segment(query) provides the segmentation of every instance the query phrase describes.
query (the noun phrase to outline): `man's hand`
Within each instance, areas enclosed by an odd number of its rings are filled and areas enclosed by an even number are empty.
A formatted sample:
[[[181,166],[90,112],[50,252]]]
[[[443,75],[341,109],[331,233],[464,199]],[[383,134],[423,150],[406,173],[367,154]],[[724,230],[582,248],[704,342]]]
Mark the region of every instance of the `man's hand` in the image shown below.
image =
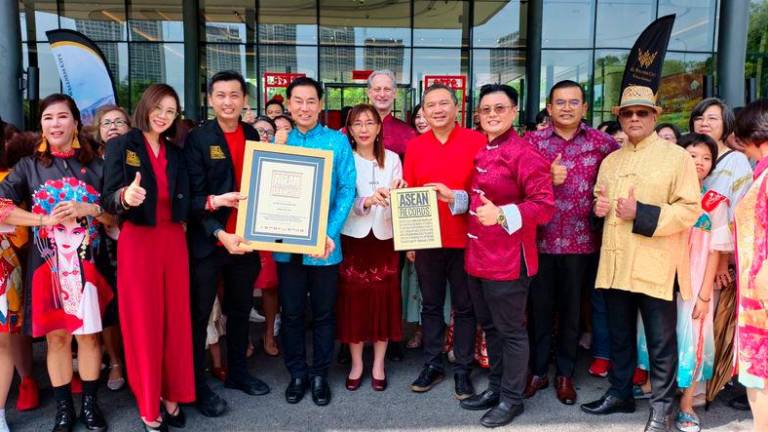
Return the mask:
[[[123,198],[126,204],[131,207],[136,207],[142,204],[146,198],[146,190],[140,186],[141,178],[141,174],[137,171],[135,177],[131,184],[126,188],[124,193]]]
[[[453,190],[452,190],[442,183],[428,183],[423,186],[432,187],[437,193],[437,198],[442,201],[449,203],[453,203],[455,199],[455,195]]]
[[[500,208],[496,206],[481,193],[480,198],[483,204],[483,205],[476,208],[475,212],[478,219],[481,224],[485,226],[490,226],[498,224],[498,217],[501,212]]]
[[[616,213],[618,218],[628,221],[634,220],[636,216],[637,204],[634,193],[634,186],[631,186],[629,189],[627,198],[619,198],[617,202]]]
[[[212,203],[215,209],[222,207],[227,207],[236,208],[239,206],[239,202],[246,199],[247,197],[239,192],[230,192],[221,195],[217,195],[212,198]]]
[[[322,255],[314,254],[310,254],[311,257],[324,260],[327,259],[330,255],[335,249],[335,243],[330,237],[326,237],[326,241],[325,250],[323,254]]]
[[[556,186],[562,185],[565,181],[567,177],[567,168],[561,163],[562,155],[558,154],[556,158],[551,165],[551,172],[553,184]]]
[[[245,240],[235,234],[228,233],[222,230],[218,232],[217,237],[218,239],[231,255],[242,255],[252,251],[242,246],[248,244]]]
[[[607,189],[605,185],[601,185],[598,191],[594,206],[594,212],[596,216],[602,218],[606,217],[610,209],[610,201],[607,197]]]

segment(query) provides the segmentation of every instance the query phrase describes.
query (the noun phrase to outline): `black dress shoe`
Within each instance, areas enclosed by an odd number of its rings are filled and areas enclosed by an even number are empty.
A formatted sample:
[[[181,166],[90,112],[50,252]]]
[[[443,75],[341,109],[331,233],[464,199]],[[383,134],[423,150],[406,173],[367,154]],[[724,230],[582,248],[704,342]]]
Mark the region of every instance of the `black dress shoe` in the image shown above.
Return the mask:
[[[742,394],[733,398],[728,402],[728,406],[735,410],[744,411],[749,411],[750,407],[747,396],[746,394]]]
[[[177,405],[177,408],[173,414],[164,409],[162,411],[162,423],[174,428],[184,428],[186,424],[186,418],[184,413],[182,410],[180,405]]]
[[[316,376],[312,378],[311,387],[312,399],[315,404],[319,406],[325,406],[329,404],[331,400],[331,391],[326,378],[321,376]]]
[[[671,416],[662,413],[658,413],[652,409],[650,414],[644,430],[646,432],[671,432],[672,428],[671,424],[672,424]]]
[[[404,356],[402,346],[400,342],[390,342],[387,347],[386,356],[387,359],[395,362],[399,362],[403,360]]]
[[[80,418],[81,423],[85,426],[87,430],[101,432],[107,430],[107,424],[97,402],[96,395],[91,395],[83,394],[82,401],[82,406]]]
[[[500,402],[498,405],[488,411],[481,419],[480,424],[486,427],[493,428],[503,426],[512,422],[514,418],[523,413],[524,409],[522,404],[511,405],[507,402]]]
[[[268,394],[270,391],[270,387],[261,380],[249,375],[240,378],[228,377],[224,384],[226,388],[241,390],[245,393],[252,396],[259,396]]]
[[[461,401],[471,397],[475,394],[474,388],[470,377],[470,373],[465,372],[454,374],[455,388],[455,398]]]
[[[351,355],[348,344],[340,344],[339,351],[336,360],[338,364],[343,365],[347,365],[351,363]]]
[[[54,426],[52,430],[54,432],[72,432],[76,419],[76,415],[73,402],[71,398],[67,398],[69,399],[57,401],[57,409]]]
[[[285,393],[286,401],[291,404],[295,404],[301,401],[305,394],[308,387],[308,382],[306,378],[293,378],[286,389]]]
[[[142,421],[142,424],[145,432],[167,432],[169,431],[168,426],[165,422],[159,422],[161,423],[157,426],[151,426],[146,423]]]
[[[418,377],[411,385],[412,392],[426,392],[432,389],[433,387],[444,379],[444,373],[432,365],[428,365],[423,368]]]
[[[209,389],[204,390],[206,391],[198,391],[197,394],[196,408],[201,414],[207,417],[218,417],[224,414],[227,408],[227,402]]]
[[[635,404],[634,399],[621,399],[615,396],[606,394],[601,399],[581,405],[582,411],[589,414],[600,415],[604,415],[616,413],[631,413],[635,411]]]
[[[486,390],[481,393],[470,397],[461,401],[460,404],[461,408],[468,410],[488,410],[498,405],[500,398],[500,394],[491,390]]]

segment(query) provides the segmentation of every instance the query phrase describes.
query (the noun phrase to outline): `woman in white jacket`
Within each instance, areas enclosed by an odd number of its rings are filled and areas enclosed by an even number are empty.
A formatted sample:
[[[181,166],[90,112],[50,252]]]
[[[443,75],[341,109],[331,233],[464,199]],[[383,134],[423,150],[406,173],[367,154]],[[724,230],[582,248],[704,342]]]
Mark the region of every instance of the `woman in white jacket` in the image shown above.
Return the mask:
[[[363,376],[363,346],[366,341],[374,344],[374,360],[371,374],[373,390],[383,391],[387,385],[384,362],[388,341],[399,341],[402,336],[399,276],[399,255],[394,251],[390,202],[389,197],[390,189],[404,187],[401,162],[397,154],[384,149],[382,141],[382,122],[374,106],[361,104],[354,107],[347,117],[346,128],[354,153],[357,174],[355,204],[342,231],[342,249],[345,255],[339,273],[340,279],[337,306],[337,337],[341,343],[349,344],[351,355],[351,369],[346,382],[347,389],[353,391],[359,389]]]

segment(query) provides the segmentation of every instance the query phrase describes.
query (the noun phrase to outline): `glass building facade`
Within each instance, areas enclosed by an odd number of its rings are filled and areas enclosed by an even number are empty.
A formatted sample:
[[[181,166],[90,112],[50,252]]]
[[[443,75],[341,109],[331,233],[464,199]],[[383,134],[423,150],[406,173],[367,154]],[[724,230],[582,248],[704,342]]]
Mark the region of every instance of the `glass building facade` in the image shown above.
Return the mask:
[[[63,0],[19,0],[24,66],[39,67],[41,97],[60,90],[58,75],[44,32],[58,27],[80,31],[95,41],[104,53],[115,80],[120,104],[131,110],[145,87],[157,81],[173,85],[184,101],[184,93],[198,89],[185,86],[185,39],[199,50],[199,113],[206,113],[205,81],[218,70],[238,69],[249,82],[252,108],[263,110],[264,101],[276,91],[264,77],[273,73],[300,73],[322,80],[327,90],[326,108],[333,110],[365,101],[365,81],[353,72],[386,68],[395,72],[399,87],[395,113],[404,119],[420,97],[426,75],[464,76],[467,101],[464,121],[468,124],[480,85],[492,82],[508,83],[520,91],[522,107],[529,97],[526,91],[529,24],[528,1],[359,0]],[[725,0],[543,0],[543,20],[534,30],[541,33],[540,93],[538,106],[543,107],[551,84],[567,78],[583,84],[588,93],[592,123],[611,118],[610,107],[619,99],[619,87],[628,52],[642,29],[657,17],[675,13],[677,17],[665,63],[660,98],[665,110],[662,120],[685,124],[691,107],[704,96],[716,66],[719,2]],[[753,0],[748,42],[747,75],[753,96],[768,96],[768,2]],[[184,12],[192,3],[199,6],[199,26],[184,21]]]

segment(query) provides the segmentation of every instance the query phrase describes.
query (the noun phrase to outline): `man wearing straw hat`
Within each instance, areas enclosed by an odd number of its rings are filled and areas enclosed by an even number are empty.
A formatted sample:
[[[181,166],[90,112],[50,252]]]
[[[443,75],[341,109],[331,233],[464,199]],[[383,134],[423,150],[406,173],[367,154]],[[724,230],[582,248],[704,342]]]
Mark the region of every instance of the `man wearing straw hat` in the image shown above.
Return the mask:
[[[700,213],[700,194],[694,162],[685,150],[660,138],[653,130],[662,110],[656,103],[656,96],[651,88],[638,85],[629,85],[623,90],[620,104],[612,109],[629,139],[627,144],[605,158],[601,165],[594,191],[594,215],[603,222],[602,245],[596,287],[604,290],[610,334],[612,368],[609,374],[611,386],[603,397],[580,407],[587,413],[601,415],[635,410],[632,388],[632,376],[636,361],[637,314],[642,314],[651,364],[651,381],[653,392],[650,402],[651,412],[644,431],[670,431],[674,406],[678,357],[676,338],[676,307],[673,297],[676,280],[682,291],[690,286],[687,256],[687,235]]]

